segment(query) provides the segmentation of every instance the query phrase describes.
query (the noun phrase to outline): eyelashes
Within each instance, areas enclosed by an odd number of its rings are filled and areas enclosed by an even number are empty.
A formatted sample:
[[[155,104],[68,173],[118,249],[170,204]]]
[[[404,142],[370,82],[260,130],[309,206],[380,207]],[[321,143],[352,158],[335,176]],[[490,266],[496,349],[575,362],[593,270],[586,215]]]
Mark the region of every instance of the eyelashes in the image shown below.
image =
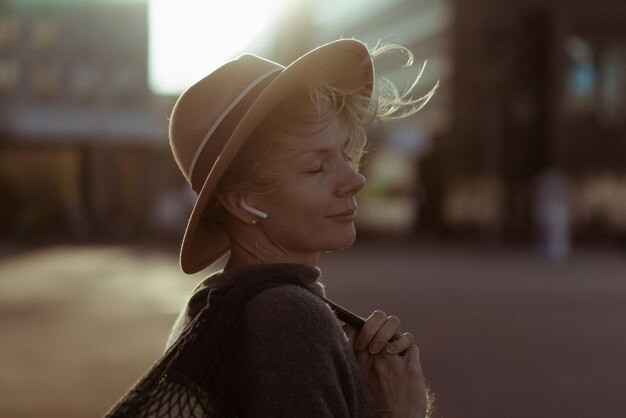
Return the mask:
[[[319,167],[312,170],[308,170],[307,173],[312,174],[320,173],[326,170],[324,165],[320,165]]]
[[[315,174],[324,172],[327,168],[327,164],[322,161],[320,162],[310,169],[305,170],[304,172],[308,174]],[[343,151],[342,150],[341,156],[344,162],[345,162],[351,165],[354,164],[355,158],[347,152]]]

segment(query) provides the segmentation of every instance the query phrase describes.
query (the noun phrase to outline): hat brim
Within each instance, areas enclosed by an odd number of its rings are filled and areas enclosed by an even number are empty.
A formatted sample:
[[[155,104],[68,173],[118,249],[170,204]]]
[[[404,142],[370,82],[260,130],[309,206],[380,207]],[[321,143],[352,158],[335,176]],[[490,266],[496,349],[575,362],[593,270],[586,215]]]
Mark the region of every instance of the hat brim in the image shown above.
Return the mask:
[[[191,213],[183,238],[180,255],[180,264],[183,271],[189,274],[197,272],[209,266],[227,254],[230,248],[229,237],[223,232],[216,232],[203,225],[203,214],[213,192],[226,171],[250,135],[268,113],[283,100],[307,85],[318,81],[341,82],[343,87],[365,88],[367,95],[371,95],[373,80],[373,68],[368,48],[358,40],[344,39],[325,44],[307,53],[288,66],[269,84],[249,108],[228,140],[206,179],[202,187]],[[351,73],[356,67],[367,64],[367,70]],[[351,78],[345,78],[346,74],[350,74]]]

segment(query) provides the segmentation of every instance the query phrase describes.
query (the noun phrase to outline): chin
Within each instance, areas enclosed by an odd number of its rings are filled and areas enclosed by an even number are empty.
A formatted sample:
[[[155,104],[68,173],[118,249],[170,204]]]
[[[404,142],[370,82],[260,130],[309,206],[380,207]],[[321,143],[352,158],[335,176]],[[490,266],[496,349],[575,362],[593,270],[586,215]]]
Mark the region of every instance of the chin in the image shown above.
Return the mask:
[[[326,247],[325,252],[335,252],[339,251],[344,250],[352,246],[356,239],[356,234],[353,230],[353,233],[337,239],[330,243]]]

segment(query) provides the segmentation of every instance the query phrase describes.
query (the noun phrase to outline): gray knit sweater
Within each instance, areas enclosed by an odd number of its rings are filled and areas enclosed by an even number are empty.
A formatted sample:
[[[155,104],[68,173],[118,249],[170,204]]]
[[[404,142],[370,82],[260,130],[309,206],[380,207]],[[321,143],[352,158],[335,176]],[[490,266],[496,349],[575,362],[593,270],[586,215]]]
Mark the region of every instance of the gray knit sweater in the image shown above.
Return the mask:
[[[284,285],[266,290],[253,297],[245,306],[242,337],[239,343],[243,349],[240,361],[236,366],[231,366],[237,377],[237,412],[242,417],[371,417],[377,416],[369,397],[361,372],[338,321],[325,302],[314,294],[323,295],[323,285],[319,282],[320,270],[314,267],[296,264],[244,265],[209,277],[196,290],[221,287],[246,274],[246,280],[251,280],[250,272],[262,272],[267,269],[279,269],[289,275],[296,275],[309,289],[294,285]],[[205,298],[192,298],[178,320],[170,337],[169,344],[176,340],[183,327],[195,317],[206,302]]]

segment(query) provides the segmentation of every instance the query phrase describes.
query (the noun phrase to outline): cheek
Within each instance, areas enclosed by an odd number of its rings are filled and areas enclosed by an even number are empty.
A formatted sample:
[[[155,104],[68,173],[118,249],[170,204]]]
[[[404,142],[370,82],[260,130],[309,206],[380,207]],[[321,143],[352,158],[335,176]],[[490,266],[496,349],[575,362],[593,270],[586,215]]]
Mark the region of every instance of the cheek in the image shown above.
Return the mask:
[[[281,205],[278,209],[284,218],[300,222],[315,223],[320,220],[325,216],[327,203],[323,196],[310,194],[302,194],[285,201],[285,205]]]
[[[278,193],[278,201],[282,202],[282,207],[309,213],[324,210],[329,204],[332,197],[330,185],[326,184],[322,178],[318,179],[314,178],[295,178],[291,185]]]
[[[287,229],[293,227],[301,228],[306,226],[317,227],[323,222],[331,209],[332,197],[325,187],[313,187],[305,182],[302,182],[299,186],[295,184],[285,190],[278,190],[270,196],[267,196],[270,210],[270,217],[273,213],[276,223],[276,227]]]

